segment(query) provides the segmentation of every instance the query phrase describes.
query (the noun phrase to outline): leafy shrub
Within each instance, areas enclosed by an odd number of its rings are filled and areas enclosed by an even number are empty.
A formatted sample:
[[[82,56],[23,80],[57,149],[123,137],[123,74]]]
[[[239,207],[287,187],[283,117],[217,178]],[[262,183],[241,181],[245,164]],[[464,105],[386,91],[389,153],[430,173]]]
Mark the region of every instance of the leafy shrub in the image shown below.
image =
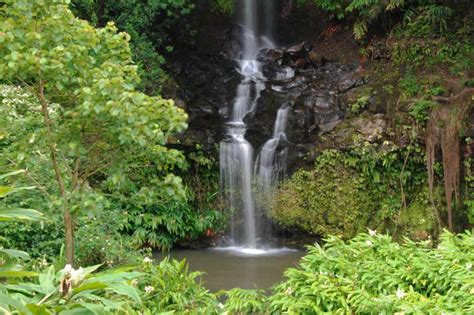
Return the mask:
[[[267,302],[267,297],[264,290],[248,290],[237,288],[235,288],[225,292],[227,298],[224,306],[226,311],[232,314],[263,314],[267,311],[268,307]]]
[[[414,203],[421,204],[415,198],[426,184],[426,168],[423,150],[416,141],[402,148],[387,139],[381,143],[369,142],[355,135],[351,149],[345,152],[333,150],[324,150],[316,160],[313,170],[299,170],[278,189],[271,212],[272,219],[284,227],[297,227],[304,231],[321,235],[338,235],[344,238],[352,237],[366,227],[369,226],[392,230],[397,226],[401,209]]]
[[[445,231],[441,237],[441,242],[436,249],[431,249],[429,242],[415,243],[408,240],[401,244],[394,243],[388,235],[378,235],[372,230],[369,234],[361,234],[347,243],[336,237],[329,237],[323,246],[312,246],[308,248],[308,254],[302,259],[298,268],[290,268],[285,273],[285,280],[276,286],[273,294],[269,299],[272,313],[311,314],[331,313],[336,314],[346,314],[350,313],[365,314],[379,313],[388,314],[398,313],[425,314],[458,313],[468,314],[474,312],[474,298],[472,294],[474,277],[473,269],[474,253],[474,236],[468,232],[456,236]]]
[[[120,212],[108,209],[94,217],[83,216],[78,218],[78,223],[76,249],[76,259],[78,265],[87,266],[99,264],[111,269],[111,267],[136,263],[136,259],[140,256],[137,250],[135,249],[129,236],[120,233],[120,222],[121,224]]]
[[[170,260],[166,258],[156,265],[153,264],[151,259],[145,258],[142,270],[145,274],[139,281],[139,287],[143,293],[142,297],[143,303],[139,308],[146,308],[153,314],[164,312],[177,313],[181,314],[185,313],[218,314],[218,302],[216,296],[203,287],[201,283],[201,272],[189,272],[188,266],[185,260],[180,261]]]
[[[155,203],[147,204],[132,198],[125,206],[130,209],[122,212],[122,230],[131,234],[134,245],[141,246],[149,246],[166,250],[170,248],[177,242],[181,240],[194,239],[203,234],[207,229],[211,228],[219,216],[218,211],[213,211],[199,212],[192,208],[190,203],[186,201],[177,201],[163,204]]]
[[[30,224],[23,224],[19,222],[14,222],[0,223],[0,244],[1,244],[7,247],[17,248],[28,252],[32,258],[44,258],[49,261],[50,261],[59,254],[62,244],[63,244],[64,234],[62,226],[62,219],[60,215],[48,215],[40,222],[34,222]]]

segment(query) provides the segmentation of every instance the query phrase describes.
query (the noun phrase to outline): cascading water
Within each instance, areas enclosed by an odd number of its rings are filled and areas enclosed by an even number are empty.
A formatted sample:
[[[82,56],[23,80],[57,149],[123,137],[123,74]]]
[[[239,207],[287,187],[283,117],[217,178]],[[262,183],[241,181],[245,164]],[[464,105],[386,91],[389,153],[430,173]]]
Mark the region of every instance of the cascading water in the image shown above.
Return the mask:
[[[264,198],[264,203],[268,203],[268,199],[271,195],[273,186],[277,183],[279,174],[283,173],[286,165],[287,147],[280,151],[282,152],[277,152],[277,148],[287,140],[285,130],[290,108],[286,103],[278,110],[274,128],[272,138],[267,141],[262,148],[256,166],[258,167],[257,172],[258,188]]]
[[[261,70],[261,65],[257,60],[257,53],[264,48],[272,48],[273,44],[270,39],[273,35],[273,0],[242,0],[240,4],[242,14],[242,48],[238,62],[238,70],[242,77],[230,113],[230,120],[226,124],[226,139],[220,143],[220,160],[221,188],[230,208],[233,212],[231,226],[231,239],[235,245],[252,248],[256,248],[258,244],[257,239],[261,237],[259,220],[261,216],[258,212],[262,207],[255,207],[255,201],[253,189],[253,150],[251,144],[245,139],[246,127],[244,120],[246,116],[254,111],[262,91],[265,87],[265,78]],[[264,146],[260,155],[258,169],[258,176],[259,187],[268,193],[273,185],[277,173],[276,170],[282,163],[275,163],[278,144],[286,138],[284,131],[289,109],[288,107],[282,107],[278,112],[273,136]],[[257,17],[259,7],[265,14],[264,24],[262,32],[258,31],[259,25]]]

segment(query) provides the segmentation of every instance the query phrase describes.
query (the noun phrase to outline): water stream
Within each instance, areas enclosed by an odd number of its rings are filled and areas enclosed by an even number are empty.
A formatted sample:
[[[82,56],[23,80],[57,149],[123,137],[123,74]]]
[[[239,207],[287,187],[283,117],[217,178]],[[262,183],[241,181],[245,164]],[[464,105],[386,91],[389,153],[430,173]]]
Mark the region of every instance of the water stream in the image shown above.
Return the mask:
[[[286,150],[277,151],[278,147],[286,140],[285,128],[289,110],[288,106],[284,105],[278,112],[275,123],[273,135],[262,148],[255,162],[252,145],[245,138],[246,129],[245,119],[248,115],[254,112],[262,92],[265,88],[265,77],[261,70],[261,65],[257,58],[259,51],[265,48],[273,48],[272,40],[274,31],[274,4],[272,0],[241,0],[240,4],[242,15],[240,19],[242,24],[241,31],[242,50],[237,61],[238,71],[242,77],[241,81],[237,89],[236,96],[230,110],[230,119],[226,124],[226,136],[220,145],[220,160],[221,188],[228,206],[232,212],[230,237],[232,245],[240,246],[245,250],[265,247],[264,241],[269,228],[265,228],[266,220],[262,220],[262,215],[270,201],[272,189],[278,180],[278,174],[283,170],[286,163]],[[254,188],[255,177],[257,182],[256,188]],[[257,19],[263,16],[263,22]]]

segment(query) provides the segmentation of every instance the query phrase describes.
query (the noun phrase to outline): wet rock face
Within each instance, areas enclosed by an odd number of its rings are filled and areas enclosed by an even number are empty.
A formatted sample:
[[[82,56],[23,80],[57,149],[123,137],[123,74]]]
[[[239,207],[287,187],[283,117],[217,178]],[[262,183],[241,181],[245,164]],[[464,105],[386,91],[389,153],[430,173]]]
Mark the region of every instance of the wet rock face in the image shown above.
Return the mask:
[[[290,172],[313,161],[305,161],[305,156],[312,156],[321,135],[332,131],[344,118],[347,105],[345,103],[349,91],[364,84],[364,80],[357,72],[357,64],[340,64],[327,62],[324,58],[319,58],[317,48],[303,42],[296,45],[282,48],[261,50],[258,58],[262,65],[262,71],[266,78],[265,86],[254,112],[249,114],[245,119],[247,126],[246,138],[258,153],[265,142],[271,137],[277,113],[282,104],[288,103],[291,108],[287,129],[289,151],[288,168]],[[185,53],[174,58],[169,70],[179,85],[177,97],[184,101],[186,110],[189,115],[189,128],[180,141],[187,147],[199,143],[210,149],[224,138],[224,124],[229,118],[228,108],[232,105],[236,90],[241,78],[236,69],[234,50],[240,44],[232,38],[238,33],[233,27],[224,38],[221,51],[212,55]]]
[[[290,150],[288,167],[290,171],[302,166],[306,163],[304,157],[314,150],[321,135],[332,131],[344,119],[347,99],[345,94],[352,89],[365,84],[364,80],[357,72],[357,64],[347,65],[326,62],[321,59],[316,58],[317,52],[305,42],[285,48],[262,51],[259,58],[263,65],[263,71],[267,79],[267,84],[254,114],[247,118],[248,129],[247,138],[258,149],[271,134],[276,113],[281,104],[286,102],[290,103],[292,108],[287,128],[288,142]]]

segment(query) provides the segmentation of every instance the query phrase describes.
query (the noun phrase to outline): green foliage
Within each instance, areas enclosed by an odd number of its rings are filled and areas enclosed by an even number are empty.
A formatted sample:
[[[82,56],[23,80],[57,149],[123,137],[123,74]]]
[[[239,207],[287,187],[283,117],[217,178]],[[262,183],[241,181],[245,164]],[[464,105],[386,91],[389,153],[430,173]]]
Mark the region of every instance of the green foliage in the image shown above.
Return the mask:
[[[227,298],[224,307],[226,312],[228,312],[231,314],[263,314],[267,312],[268,306],[266,302],[267,301],[267,297],[264,290],[248,290],[237,288],[235,288],[225,292]]]
[[[93,217],[108,207],[113,207],[120,211],[129,211],[138,217],[144,216],[151,217],[159,210],[165,223],[149,222],[144,231],[154,230],[155,234],[148,236],[142,234],[137,243],[167,247],[181,237],[194,236],[208,227],[210,221],[203,215],[197,215],[188,207],[187,194],[181,179],[171,173],[187,166],[183,154],[177,150],[166,147],[167,140],[186,127],[186,114],[169,100],[148,96],[135,90],[138,83],[137,67],[132,63],[128,34],[118,32],[112,23],[99,30],[74,17],[67,7],[68,1],[6,1],[1,13],[0,40],[6,48],[1,51],[0,78],[3,82],[21,83],[22,88],[2,85],[0,96],[2,103],[0,146],[2,153],[0,167],[28,168],[24,183],[38,185],[39,191],[16,201],[20,204],[38,206],[52,215],[48,218],[59,218],[65,209],[80,217],[86,215]],[[35,229],[38,233],[25,233],[25,242],[33,234],[39,236],[48,230]],[[166,224],[166,235],[157,235]],[[50,240],[61,236],[55,232]],[[64,190],[57,184],[64,181]],[[133,225],[138,230],[141,226]]]
[[[140,89],[152,94],[159,92],[164,81],[168,78],[162,68],[165,62],[164,55],[173,49],[173,36],[187,26],[181,21],[192,11],[194,4],[189,0],[156,0],[139,1],[135,0],[117,1],[106,1],[72,0],[72,9],[79,17],[87,20],[97,27],[104,27],[108,21],[114,21],[120,31],[127,32],[131,37],[131,46],[133,58],[138,64],[138,72],[142,80],[139,85]]]
[[[465,195],[466,200],[465,200],[467,219],[468,217],[468,222],[472,225],[474,225],[474,157],[468,157],[463,160],[465,172],[465,190],[466,188]],[[472,146],[472,139],[468,137],[465,141],[467,146]]]
[[[13,221],[38,221],[42,219],[42,213],[32,209],[27,209],[9,206],[6,196],[13,194],[16,192],[32,189],[34,187],[27,187],[3,186],[0,186],[0,196],[1,200],[4,204],[4,206],[0,206],[0,223],[4,224],[4,222]],[[27,252],[14,249],[5,248],[0,245],[0,278],[11,278],[31,276],[35,276],[35,274],[31,272],[23,270],[23,266],[17,262],[20,260],[29,260],[30,258]],[[3,174],[0,175],[0,180],[4,180],[8,178],[26,172],[23,170],[18,170]]]
[[[298,268],[290,268],[285,273],[285,280],[275,287],[273,295],[269,299],[272,313],[315,314],[327,313],[336,314],[358,313],[362,314],[381,313],[385,314],[402,313],[418,314],[445,313],[473,313],[474,298],[472,294],[474,275],[472,268],[474,257],[474,237],[470,232],[456,236],[444,231],[441,242],[437,249],[430,249],[430,242],[416,243],[407,240],[401,244],[394,243],[388,235],[378,235],[372,230],[371,235],[361,234],[347,243],[336,237],[326,239],[324,246],[311,246],[308,250],[308,255],[303,258]]]
[[[377,208],[370,191],[366,189],[363,177],[352,169],[345,166],[343,155],[336,151],[325,151],[316,161],[315,169],[310,171],[300,170],[295,173],[290,180],[284,183],[277,193],[271,212],[272,218],[278,223],[284,226],[296,226],[307,232],[323,235],[336,234],[348,239],[363,230],[369,223],[369,219],[374,215]]]
[[[138,252],[132,244],[132,239],[126,235],[119,232],[122,220],[120,212],[112,209],[107,209],[94,217],[84,216],[78,218],[78,228],[77,232],[76,253],[77,264],[81,266],[88,266],[100,264],[105,268],[109,268],[131,264],[136,262],[136,257],[140,256]]]
[[[297,227],[305,231],[322,235],[338,235],[348,239],[368,226],[384,228],[391,230],[399,223],[401,209],[421,202],[416,201],[420,188],[426,186],[426,170],[423,150],[416,141],[402,148],[389,141],[371,143],[355,136],[352,149],[344,153],[334,150],[323,151],[316,161],[314,170],[299,170],[278,189],[271,213],[272,218],[284,227]],[[429,207],[424,203],[426,207],[416,212],[426,213]]]
[[[429,100],[418,100],[414,102],[414,104],[410,107],[409,114],[419,123],[423,123],[427,121],[429,117],[428,114],[430,113],[431,109],[435,107],[437,104],[436,102]]]
[[[410,103],[408,113],[419,125],[424,126],[428,120],[431,110],[437,106],[436,102],[432,100],[432,97],[440,95],[444,93],[444,88],[429,78],[427,79],[422,76],[417,76],[411,71],[407,71],[404,77],[400,79],[399,84],[401,94],[400,101]]]
[[[139,292],[130,283],[141,274],[130,270],[132,268],[123,268],[97,273],[92,273],[100,267],[100,265],[75,270],[68,264],[64,269],[57,271],[53,265],[37,275],[36,280],[28,281],[10,281],[4,285],[0,286],[0,307],[3,311],[24,314],[65,314],[69,313],[98,314],[117,312],[123,309],[130,302],[140,303]]]
[[[148,198],[139,194],[138,198],[128,201],[126,206],[131,208],[122,213],[123,218],[122,229],[132,235],[133,242],[139,246],[150,246],[166,250],[172,247],[177,241],[182,240],[194,239],[203,234],[208,229],[212,227],[220,214],[216,211],[206,211],[200,212],[190,207],[190,203],[184,202],[162,203],[147,203],[147,199],[137,199],[143,197]],[[154,192],[148,191],[148,195]]]
[[[215,9],[228,14],[233,13],[235,9],[235,0],[213,0],[212,3]]]
[[[351,112],[355,114],[357,114],[361,112],[362,110],[366,108],[369,103],[369,101],[371,97],[370,95],[364,95],[360,97],[359,97],[354,104],[351,105]]]
[[[344,18],[345,16],[345,8],[349,2],[350,1],[332,0],[298,0],[297,4],[304,5],[302,4],[312,3],[323,10],[331,14],[335,18],[339,19],[339,20]]]
[[[175,260],[170,260],[166,258],[156,265],[152,264],[151,259],[145,258],[143,267],[144,277],[140,278],[138,285],[144,294],[142,296],[143,304],[139,306],[141,309],[146,308],[153,314],[165,312],[184,314],[193,314],[197,313],[208,314],[218,314],[218,303],[216,296],[203,287],[200,280],[202,272],[189,272],[188,266],[185,260],[180,262]]]
[[[392,46],[392,54],[393,58],[397,63],[426,68],[438,67],[436,71],[439,71],[440,66],[448,69],[451,74],[457,76],[465,76],[474,64],[473,49],[471,37],[473,26],[472,21],[467,17],[460,17],[454,18],[452,10],[446,7],[434,5],[420,6],[406,14],[404,20],[395,30],[395,35],[397,39]]]
[[[42,219],[42,213],[38,212],[37,210],[21,208],[21,207],[4,206],[0,206],[0,222],[9,221],[17,221],[21,220],[32,221],[38,221]],[[25,187],[5,186],[1,185],[0,188],[0,198],[4,198],[11,194],[13,194],[22,191],[34,189],[34,187]],[[26,172],[23,170],[17,170],[4,174],[0,175],[0,180],[3,180],[9,177]]]
[[[446,30],[447,26],[446,20],[452,13],[451,9],[445,6],[437,5],[433,0],[298,0],[298,3],[303,4],[311,3],[329,13],[335,18],[340,20],[345,19],[352,20],[354,37],[359,40],[364,38],[367,34],[371,25],[378,21],[382,20],[385,22],[390,22],[390,16],[401,12],[405,15],[407,20],[410,20],[416,16],[425,14],[424,25],[431,29],[436,27],[441,31]]]

